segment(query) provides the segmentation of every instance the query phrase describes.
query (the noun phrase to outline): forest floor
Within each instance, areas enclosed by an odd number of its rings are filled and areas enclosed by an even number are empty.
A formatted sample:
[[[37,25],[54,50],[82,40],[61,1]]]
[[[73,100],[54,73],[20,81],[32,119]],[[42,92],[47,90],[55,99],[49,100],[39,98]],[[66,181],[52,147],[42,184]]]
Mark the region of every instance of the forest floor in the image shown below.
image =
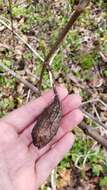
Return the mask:
[[[57,82],[59,83],[63,83],[70,93],[80,93],[84,102],[90,101],[86,103],[85,110],[94,116],[100,121],[107,125],[107,5],[106,1],[100,0],[96,1],[92,0],[90,4],[76,22],[71,29],[59,50],[53,62],[52,68]],[[13,1],[12,8],[12,17],[8,2],[4,4],[2,0],[0,0],[0,62],[1,62],[16,72],[36,86],[38,84],[42,63],[42,61],[27,47],[23,41],[9,30],[8,26],[12,27],[11,20],[13,20],[14,31],[18,33],[20,37],[30,45],[44,59],[55,40],[60,30],[68,20],[78,0],[49,0],[27,1],[22,0],[18,1]],[[55,172],[56,178],[56,185],[58,190],[107,190],[107,153],[104,148],[91,138],[87,136],[78,128],[75,129],[76,141],[72,150],[67,154],[57,167]],[[4,116],[5,114],[27,102],[35,98],[35,94],[7,72],[0,67],[0,117]],[[101,135],[107,137],[107,131],[89,119],[84,119],[85,123],[98,129]],[[45,72],[42,85],[42,90],[49,89],[50,87],[50,82],[47,71]],[[41,187],[41,190],[51,190],[51,178]]]

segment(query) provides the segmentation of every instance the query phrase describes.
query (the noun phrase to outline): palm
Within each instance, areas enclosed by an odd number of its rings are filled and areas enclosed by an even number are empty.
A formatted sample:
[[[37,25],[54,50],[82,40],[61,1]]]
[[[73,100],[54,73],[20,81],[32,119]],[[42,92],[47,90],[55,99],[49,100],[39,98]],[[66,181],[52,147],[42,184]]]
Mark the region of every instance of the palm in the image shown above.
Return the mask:
[[[62,159],[64,155],[70,148],[73,142],[73,135],[69,132],[71,128],[79,123],[82,118],[81,112],[76,109],[80,105],[80,101],[79,97],[75,96],[72,102],[71,101],[71,97],[67,96],[64,100],[62,106],[64,116],[61,122],[61,126],[56,136],[51,143],[44,148],[40,150],[33,146],[32,142],[31,133],[32,128],[35,122],[35,119],[49,102],[49,98],[51,100],[52,96],[52,92],[49,92],[42,97],[44,98],[40,98],[33,102],[11,113],[6,117],[1,120],[2,129],[0,127],[0,151],[1,149],[0,156],[0,163],[2,168],[5,172],[5,180],[7,177],[11,187],[10,189],[18,189],[23,190],[27,189],[32,190],[38,188],[48,176],[51,171],[58,163]],[[63,89],[59,95],[62,100],[68,93]],[[64,106],[68,103],[70,103],[69,106]],[[39,109],[41,110],[37,110],[39,103]],[[31,110],[35,111],[31,114]],[[77,119],[74,119],[74,115],[75,117]]]
[[[34,179],[36,179],[36,177],[34,171],[34,167],[35,159],[33,155],[30,151],[26,145],[21,136],[23,135],[17,135],[16,131],[14,129],[10,128],[10,125],[4,123],[4,124],[1,123],[2,125],[8,133],[8,139],[6,140],[4,135],[3,137],[2,135],[3,139],[0,139],[0,147],[1,151],[0,158],[0,162],[4,162],[3,163],[1,163],[4,167],[4,163],[6,161],[5,169],[3,166],[3,170],[5,170],[9,177],[12,182],[12,183],[13,188],[15,184],[20,185],[20,182],[22,179],[24,187],[23,189],[33,189],[35,183]],[[3,147],[2,145],[3,142]],[[1,133],[0,135],[1,136]]]

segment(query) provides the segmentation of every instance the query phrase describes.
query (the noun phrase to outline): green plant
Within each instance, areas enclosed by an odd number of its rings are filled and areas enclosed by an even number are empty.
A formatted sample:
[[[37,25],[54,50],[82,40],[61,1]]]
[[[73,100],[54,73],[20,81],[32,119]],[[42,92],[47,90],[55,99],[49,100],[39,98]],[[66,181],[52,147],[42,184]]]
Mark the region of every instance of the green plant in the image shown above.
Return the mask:
[[[33,48],[37,50],[41,55],[45,57],[49,51],[49,50],[56,39],[59,31],[62,26],[67,22],[72,11],[72,7],[75,5],[78,0],[69,0],[67,1],[69,8],[67,11],[66,6],[62,8],[62,12],[60,12],[60,7],[55,6],[55,14],[53,14],[54,9],[51,4],[43,3],[36,3],[36,7],[31,0],[27,0],[29,5],[27,7],[12,5],[12,9],[13,17],[15,20],[14,24],[18,25],[18,29],[25,33],[27,39],[29,44],[34,45]],[[107,42],[106,28],[104,23],[106,23],[106,12],[100,11],[102,12],[99,16],[100,20],[95,22],[97,15],[91,17],[91,12],[95,13],[101,6],[106,10],[105,1],[101,0],[96,1],[92,0],[91,3],[92,6],[89,6],[87,10],[84,14],[82,14],[68,34],[62,46],[62,50],[64,62],[68,63],[72,61],[72,66],[73,64],[75,70],[73,74],[81,81],[90,81],[91,76],[90,71],[93,66],[98,63],[98,53],[93,49],[89,52],[86,50],[84,53],[81,48],[81,44],[83,36],[89,36],[90,34],[98,37],[100,42],[100,47],[102,51],[106,53],[107,45],[106,40]],[[80,134],[77,138],[72,150],[68,153],[58,166],[58,169],[63,169],[65,168],[70,169],[71,165],[70,166],[71,162],[75,163],[78,158],[82,155],[82,156],[78,161],[78,166],[82,168],[84,159],[87,155],[87,158],[84,165],[88,168],[91,175],[96,176],[101,176],[107,173],[107,164],[104,165],[105,159],[102,151],[99,148],[99,151],[91,149],[93,144],[93,140],[86,139],[82,140],[80,132]],[[1,95],[0,106],[0,116],[4,115],[9,111],[13,109],[16,105],[16,101],[21,105],[26,98],[26,92],[22,95],[18,94],[15,101],[15,99],[9,99]],[[14,89],[17,94],[17,86],[16,80],[6,74],[6,76],[0,76],[0,86],[1,90],[8,91],[12,94]],[[35,58],[32,53],[25,49],[23,56],[25,63],[33,60],[33,64],[34,62],[32,73],[39,79],[41,68],[42,62]],[[67,74],[72,72],[72,67],[71,69],[62,64],[62,55],[60,51],[55,58],[52,67],[56,75],[60,72],[64,72],[65,76],[65,80]],[[3,63],[7,65],[8,67],[12,68],[12,52],[10,48],[9,51],[3,55]],[[50,87],[50,82],[47,70],[46,72],[45,70],[44,77],[42,88],[46,89]],[[100,181],[100,186],[105,186],[107,182],[107,178],[103,177]],[[86,100],[91,96],[86,94],[85,90],[81,90],[82,95]],[[0,0],[0,8],[4,6],[3,0]],[[83,172],[83,176],[87,175],[84,169],[80,171]],[[5,16],[10,19],[9,15],[5,11]],[[104,71],[104,76],[107,77],[107,70]],[[6,35],[7,41],[7,45],[10,40]],[[68,85],[75,87],[75,85],[72,85],[71,81]],[[32,39],[36,38],[36,39],[32,44]],[[17,39],[17,45],[21,41]],[[0,68],[0,72],[3,73],[3,69]],[[90,124],[90,120],[87,120],[87,124]],[[44,190],[48,190],[48,187],[44,187]],[[30,39],[29,35],[32,35]],[[66,51],[63,50],[66,48]]]
[[[80,58],[80,64],[83,69],[88,69],[93,68],[91,67],[95,64],[95,60],[92,54],[84,53],[81,54],[79,60]]]
[[[103,167],[99,164],[93,163],[92,166],[92,170],[93,176],[100,176],[100,173],[103,172]]]
[[[63,170],[65,168],[70,168],[71,155],[68,153],[60,163],[58,166],[59,171],[60,170]]]
[[[0,8],[3,8],[3,0],[0,0]]]
[[[107,176],[103,177],[101,180],[100,178],[100,184],[99,182],[100,187],[107,187]]]
[[[107,70],[105,70],[104,73],[105,77],[107,77]]]
[[[25,7],[21,6],[13,6],[12,11],[13,17],[26,16],[26,11],[27,11]]]
[[[58,72],[58,70],[59,72],[62,67],[61,58],[61,54],[59,54],[55,57],[53,66],[52,66],[54,70]]]

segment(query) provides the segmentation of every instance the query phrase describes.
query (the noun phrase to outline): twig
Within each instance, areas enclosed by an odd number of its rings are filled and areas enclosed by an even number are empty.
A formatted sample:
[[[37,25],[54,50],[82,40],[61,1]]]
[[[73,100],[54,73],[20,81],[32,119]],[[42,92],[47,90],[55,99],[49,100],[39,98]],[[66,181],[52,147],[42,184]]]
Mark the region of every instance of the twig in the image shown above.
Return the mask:
[[[96,132],[94,128],[93,130],[93,128],[88,126],[88,127],[84,125],[83,127],[82,124],[80,128],[83,129],[84,132],[96,140],[106,148],[107,148],[107,141]],[[38,89],[33,85],[29,82],[22,78],[13,71],[3,64],[1,62],[0,65],[4,70],[8,72],[18,80],[20,81],[34,92],[39,95],[40,95]],[[102,123],[98,121],[92,116],[86,112],[81,108],[83,113],[85,113],[85,116],[89,115],[87,116],[90,118],[98,124],[105,128],[105,127]]]
[[[95,113],[99,121],[101,122],[101,119],[96,107],[94,103],[93,105],[93,110]]]
[[[34,54],[35,55],[42,61],[44,61],[44,59],[38,54],[40,53],[38,53],[30,46],[31,45],[27,43],[26,40],[24,40],[17,32],[16,33],[14,29],[13,33],[26,45]],[[11,31],[12,31],[12,28],[4,21],[0,19],[0,22]],[[7,19],[6,18],[6,20],[7,20]]]
[[[54,82],[56,81],[52,81],[56,79],[55,78],[53,75],[52,77],[53,73],[52,75],[52,68],[51,71],[49,71],[50,84],[52,88]],[[50,62],[49,63],[50,68],[51,66],[53,61],[57,54],[59,50],[59,48],[53,55],[51,58]],[[52,78],[54,77],[54,79]]]
[[[53,85],[53,89],[55,93],[55,91],[54,85],[55,79],[54,74],[53,73],[50,67],[50,66],[52,63],[56,55],[59,50],[58,48],[57,51],[51,56],[48,66],[49,75],[51,84],[52,87]],[[17,32],[13,31],[16,36],[31,50],[41,61],[44,61],[44,59],[30,46]],[[2,20],[0,18],[0,22],[6,27],[10,30],[12,31],[12,28]],[[7,18],[6,20],[4,17],[5,20],[9,22]],[[3,17],[1,18],[3,19]]]
[[[103,100],[99,99],[96,100],[99,101],[104,107],[105,105],[106,110],[107,109],[107,105]]]
[[[43,78],[43,73],[45,69],[46,66],[50,67],[49,66],[53,58],[59,47],[59,46],[63,40],[70,29],[72,25],[83,11],[86,5],[84,7],[83,4],[79,4],[76,9],[73,13],[71,17],[69,22],[68,23],[62,31],[63,32],[59,35],[58,39],[53,47],[45,60],[44,64],[42,69],[43,69],[42,76]],[[107,141],[102,137],[92,128],[84,126],[85,127],[81,127],[85,132],[85,133],[89,135],[95,139],[99,142],[105,147],[107,148]],[[23,83],[34,92],[39,94],[38,89],[33,85],[24,79],[23,79],[13,71],[6,66],[1,63],[0,62],[0,66],[4,68],[7,71],[13,76],[19,80]],[[36,52],[35,51],[21,36],[14,31],[13,31],[16,36],[22,41],[26,44],[26,45],[35,55],[41,59],[41,61],[44,61],[44,59]],[[82,108],[82,111],[85,115],[86,116],[90,118],[98,124],[107,129],[105,126],[105,125],[98,121],[92,116],[89,113],[85,112]],[[8,25],[2,20],[0,18],[0,22],[5,25],[8,29],[12,31],[12,28]],[[51,73],[53,76],[52,72]],[[86,0],[85,2],[87,2]],[[41,80],[42,82],[42,79]]]
[[[91,106],[93,106],[93,111],[96,115],[99,121],[101,122],[101,119],[99,114],[95,105],[95,103]],[[105,129],[100,126],[97,128],[99,128],[101,135],[102,137],[104,133],[104,131],[107,131]]]
[[[9,4],[9,10],[10,14],[11,26],[13,39],[13,47],[15,51],[15,42],[14,31],[13,20],[12,7],[12,0],[8,0]]]
[[[27,104],[29,102],[30,98],[31,90],[29,89],[27,94],[26,103]]]
[[[80,167],[78,163],[80,159],[81,158],[85,156],[83,155],[78,155],[78,156],[75,162],[75,167],[79,169],[79,170],[83,170],[83,167]]]
[[[74,23],[80,15],[82,13],[89,2],[89,0],[84,0],[80,1],[80,2],[73,13],[72,14],[70,20],[68,22],[59,34],[57,39],[55,43],[52,47],[44,62],[41,72],[39,84],[39,90],[41,87],[43,76],[45,69],[49,64],[51,58],[55,53],[59,47],[60,45],[63,41],[69,31]]]
[[[31,50],[34,54],[35,55],[43,62],[44,62],[44,59],[30,46],[17,32],[13,31],[16,36]],[[49,66],[48,72],[49,70],[49,74],[51,85],[52,87],[53,83],[52,81],[54,80],[51,78],[55,78],[54,75],[55,74],[51,74],[53,73],[50,68],[50,66],[52,63],[56,55],[59,50],[58,48],[57,50],[51,57],[49,63],[48,67]],[[10,30],[12,31],[12,29],[8,24],[7,25],[5,21],[4,23],[4,21],[0,19],[0,22],[6,27]],[[5,18],[0,16],[1,18],[9,22],[9,20]],[[53,75],[53,77],[51,76]]]
[[[26,86],[34,92],[39,95],[39,92],[37,88],[32,84],[26,80],[21,77],[21,76],[17,74],[12,70],[7,67],[7,66],[0,62],[0,67],[1,67],[6,71],[8,72],[18,80],[20,81]]]
[[[7,24],[11,24],[10,20],[5,17],[4,17],[0,15],[0,19],[2,20],[6,20],[5,21],[9,23]]]
[[[86,134],[94,139],[107,149],[107,140],[103,137],[92,127],[87,125],[86,127],[86,125],[83,121],[81,125],[78,126],[84,131],[85,135]]]
[[[96,124],[101,126],[105,129],[107,130],[107,126],[106,126],[101,122],[94,117],[94,116],[87,112],[81,107],[80,108],[80,109],[83,113],[85,117],[90,119],[93,120]]]
[[[52,170],[51,175],[51,186],[52,190],[56,190],[56,170],[54,170],[56,169]]]
[[[1,63],[0,64],[0,65],[4,70],[8,72],[18,80],[20,81],[26,86],[34,92],[39,95],[40,95],[38,90],[34,85],[27,81],[17,74],[12,70],[8,68],[8,67]],[[106,129],[107,129],[107,127],[102,123],[95,118],[93,117],[95,116],[93,116],[85,111],[85,110],[82,109],[84,108],[80,108],[82,112],[83,112],[85,116],[91,119],[96,123]]]
[[[107,57],[100,51],[99,53],[104,63],[105,62],[106,64],[107,60]]]
[[[107,104],[102,100],[98,98],[94,99],[91,99],[82,103],[82,106],[84,106],[90,103],[97,102],[99,102],[101,104],[107,109]]]

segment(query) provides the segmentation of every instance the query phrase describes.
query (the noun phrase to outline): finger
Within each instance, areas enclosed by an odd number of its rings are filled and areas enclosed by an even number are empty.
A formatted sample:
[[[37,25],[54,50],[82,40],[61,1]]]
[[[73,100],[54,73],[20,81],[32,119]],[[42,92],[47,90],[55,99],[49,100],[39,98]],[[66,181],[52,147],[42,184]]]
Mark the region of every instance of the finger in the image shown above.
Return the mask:
[[[38,184],[44,183],[43,182],[46,178],[47,180],[47,178],[51,172],[63,158],[65,154],[69,151],[72,146],[74,142],[74,137],[72,133],[70,133],[66,134],[62,139],[59,140],[61,141],[57,142],[55,146],[51,148],[51,150],[42,156],[37,162],[35,167],[36,169],[36,173],[41,175],[36,176],[39,178],[37,178]]]
[[[53,138],[52,143],[56,141],[60,138],[66,133],[70,131],[76,126],[83,120],[83,115],[81,111],[77,109],[78,110],[74,110],[62,118],[61,122],[57,135]],[[35,124],[35,123],[33,124],[25,130],[24,131],[20,136],[20,137],[27,146],[29,146],[32,142],[32,138],[31,133],[33,128]]]
[[[46,92],[40,97],[36,99],[37,100],[31,102],[26,105],[21,107],[7,115],[7,116],[3,118],[3,122],[4,121],[10,124],[10,125],[14,125],[18,133],[20,133],[22,131],[35,120],[38,115],[43,111],[45,107],[47,107],[54,97],[54,95],[53,90],[49,90],[51,91]],[[66,97],[68,93],[66,89],[64,87],[60,86],[58,86],[57,89],[60,100],[62,101],[62,99]]]
[[[83,119],[83,113],[78,109],[76,109],[74,110],[62,118],[61,123],[61,127],[64,131],[65,133],[71,130],[80,123]]]
[[[70,112],[73,111],[73,110],[78,108],[81,104],[81,97],[77,94],[72,94],[68,96],[62,101],[62,105],[63,115],[65,115]]]

